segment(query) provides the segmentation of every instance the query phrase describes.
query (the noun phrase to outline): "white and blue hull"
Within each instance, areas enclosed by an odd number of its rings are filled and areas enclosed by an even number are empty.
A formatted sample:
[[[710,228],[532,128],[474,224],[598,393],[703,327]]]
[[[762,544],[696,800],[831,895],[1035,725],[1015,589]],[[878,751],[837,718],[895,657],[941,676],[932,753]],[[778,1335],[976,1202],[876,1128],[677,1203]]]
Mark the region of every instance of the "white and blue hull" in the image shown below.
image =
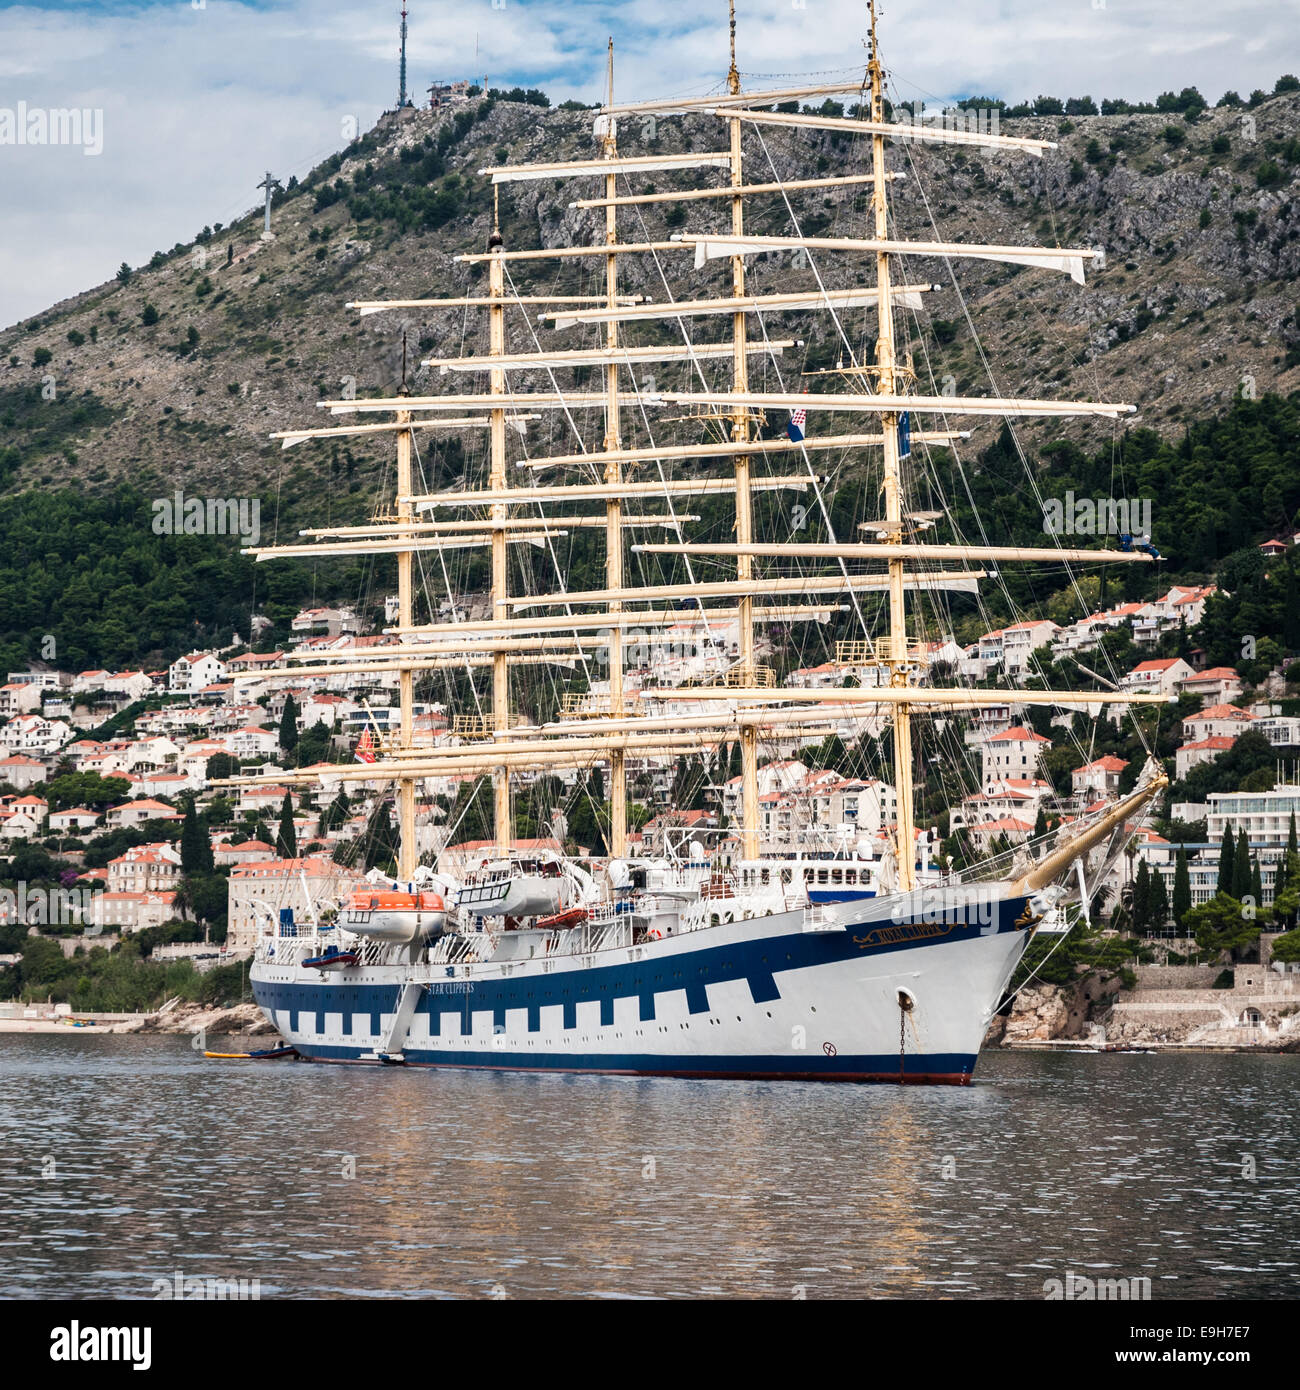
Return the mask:
[[[460,964],[360,965],[325,977],[292,961],[291,942],[279,943],[281,959],[258,959],[250,973],[256,1001],[290,1044],[307,1059],[340,1062],[399,1060],[408,1065],[711,1077],[968,1083],[987,1027],[1028,939],[1026,901],[1021,897],[943,907],[932,889],[905,898],[891,897],[827,908],[815,921],[801,909],[752,917],[652,941],[582,954]],[[950,905],[967,897],[963,890],[944,890]]]

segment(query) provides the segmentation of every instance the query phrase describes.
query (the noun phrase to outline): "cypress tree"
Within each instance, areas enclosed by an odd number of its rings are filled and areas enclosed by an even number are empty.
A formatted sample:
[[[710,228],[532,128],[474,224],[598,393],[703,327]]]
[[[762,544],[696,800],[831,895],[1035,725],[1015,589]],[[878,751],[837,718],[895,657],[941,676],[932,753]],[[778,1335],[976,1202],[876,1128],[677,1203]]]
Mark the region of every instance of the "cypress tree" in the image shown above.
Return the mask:
[[[1251,864],[1251,893],[1257,908],[1262,907],[1263,901],[1262,875],[1258,858],[1253,858]]]
[[[1300,857],[1288,853],[1284,862],[1286,888],[1275,890],[1273,902],[1275,918],[1287,930],[1294,928],[1296,921],[1296,909],[1297,879],[1300,879]],[[1283,899],[1284,890],[1286,895]]]
[[[1231,894],[1235,857],[1235,844],[1232,830],[1230,826],[1225,828],[1220,854],[1216,887],[1216,893]]]
[[[210,839],[204,826],[198,818],[193,797],[187,800],[180,845],[182,871],[187,875],[213,872],[214,860]]]
[[[1277,860],[1273,898],[1275,904],[1289,886],[1292,861],[1291,856],[1297,852],[1297,837],[1295,812],[1291,812],[1288,839],[1285,851]]]
[[[279,728],[279,744],[282,750],[288,753],[292,752],[297,745],[299,736],[296,722],[299,710],[291,694],[286,697]]]
[[[1148,932],[1160,932],[1165,930],[1169,922],[1170,904],[1164,874],[1158,871],[1153,871],[1151,877],[1151,893]]]
[[[283,859],[297,859],[296,834],[293,817],[293,807],[290,793],[286,792],[282,803],[279,827],[276,843],[277,852]]]
[[[1251,893],[1251,859],[1248,839],[1244,826],[1238,836],[1232,879],[1231,896],[1241,901]]]
[[[349,810],[349,804],[346,792],[341,786],[335,799],[327,809],[323,818],[323,828],[327,831],[340,827],[346,822]]]
[[[365,832],[364,865],[367,870],[377,866],[382,868],[390,864],[395,867],[397,852],[397,840],[387,803],[381,798],[376,803]]]
[[[1148,928],[1151,912],[1151,888],[1150,877],[1146,861],[1143,858],[1140,862],[1132,893],[1132,928],[1135,934],[1142,934]]]
[[[1176,925],[1182,928],[1186,914],[1190,911],[1192,904],[1189,869],[1185,850],[1180,849],[1177,853],[1172,903],[1172,912]]]
[[[672,809],[689,809],[689,803],[690,771],[686,755],[679,755],[676,764],[670,796]]]

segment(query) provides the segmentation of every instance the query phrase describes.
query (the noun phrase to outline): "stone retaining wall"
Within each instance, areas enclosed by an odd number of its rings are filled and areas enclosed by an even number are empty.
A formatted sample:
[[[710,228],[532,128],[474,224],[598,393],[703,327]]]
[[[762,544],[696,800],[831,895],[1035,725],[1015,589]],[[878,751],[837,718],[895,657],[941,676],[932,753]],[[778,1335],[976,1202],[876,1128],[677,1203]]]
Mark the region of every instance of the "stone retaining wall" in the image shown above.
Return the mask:
[[[1156,1005],[1171,1004],[1187,1006],[1215,1005],[1218,1001],[1235,997],[1236,991],[1229,989],[1217,990],[1205,988],[1199,989],[1140,989],[1124,995],[1121,1000],[1122,1004]]]
[[[1194,989],[1211,987],[1222,967],[1208,966],[1161,966],[1141,965],[1135,971],[1140,991],[1163,989]]]

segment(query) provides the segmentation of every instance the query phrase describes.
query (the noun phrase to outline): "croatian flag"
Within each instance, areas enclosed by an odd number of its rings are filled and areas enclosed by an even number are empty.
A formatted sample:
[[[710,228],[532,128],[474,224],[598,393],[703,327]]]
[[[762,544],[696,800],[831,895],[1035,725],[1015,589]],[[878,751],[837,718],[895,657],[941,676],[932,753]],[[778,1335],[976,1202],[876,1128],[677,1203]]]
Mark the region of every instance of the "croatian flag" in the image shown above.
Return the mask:
[[[787,434],[792,442],[799,442],[803,440],[807,416],[807,410],[801,407],[792,412],[787,427]]]
[[[375,762],[374,743],[371,729],[367,726],[363,731],[355,751],[355,761],[368,764]]]

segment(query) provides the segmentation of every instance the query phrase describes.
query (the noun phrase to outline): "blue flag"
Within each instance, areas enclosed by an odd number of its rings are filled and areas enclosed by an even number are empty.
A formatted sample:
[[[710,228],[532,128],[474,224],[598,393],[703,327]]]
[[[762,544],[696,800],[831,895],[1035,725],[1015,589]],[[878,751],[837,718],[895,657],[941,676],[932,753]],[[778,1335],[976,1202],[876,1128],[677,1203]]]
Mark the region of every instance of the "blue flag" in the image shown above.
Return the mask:
[[[910,412],[905,411],[901,415],[898,426],[898,442],[900,459],[910,457]]]

